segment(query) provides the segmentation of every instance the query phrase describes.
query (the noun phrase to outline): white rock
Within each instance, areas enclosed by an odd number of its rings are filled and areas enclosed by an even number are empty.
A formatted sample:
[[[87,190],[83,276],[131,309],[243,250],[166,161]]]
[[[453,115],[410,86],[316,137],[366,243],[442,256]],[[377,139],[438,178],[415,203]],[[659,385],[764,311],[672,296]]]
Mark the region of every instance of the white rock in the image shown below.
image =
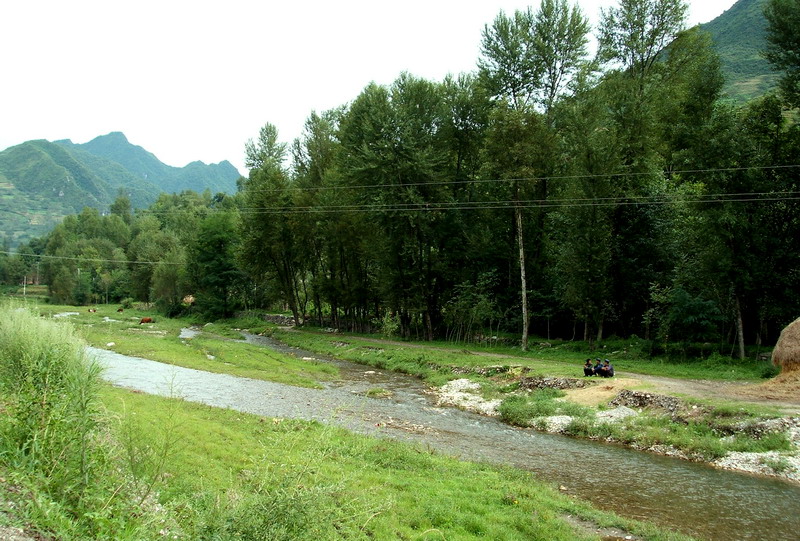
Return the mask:
[[[501,400],[497,399],[493,400],[486,400],[477,394],[480,390],[480,385],[465,378],[463,379],[453,380],[442,386],[438,392],[438,396],[437,405],[446,405],[455,406],[476,413],[489,416],[497,416]]]
[[[638,415],[637,411],[625,406],[620,406],[614,409],[598,412],[596,416],[597,420],[603,422],[617,422],[629,417]]]
[[[557,416],[552,416],[541,418],[544,422],[546,431],[552,433],[559,433],[563,432],[566,427],[571,423],[573,419],[571,416],[563,415],[555,415]]]

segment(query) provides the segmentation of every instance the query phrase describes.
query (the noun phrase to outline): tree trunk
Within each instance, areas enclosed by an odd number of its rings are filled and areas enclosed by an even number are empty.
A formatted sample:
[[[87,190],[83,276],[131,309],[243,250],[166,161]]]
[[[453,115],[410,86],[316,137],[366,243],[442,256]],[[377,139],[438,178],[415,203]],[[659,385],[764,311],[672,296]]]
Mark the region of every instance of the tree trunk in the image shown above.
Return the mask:
[[[601,318],[598,323],[597,342],[601,342],[603,337],[603,324],[604,322],[602,318]]]
[[[737,339],[738,349],[738,357],[740,360],[744,360],[746,355],[745,353],[744,334],[743,322],[741,308],[739,298],[738,296],[735,296],[736,324]]]
[[[518,205],[515,209],[515,215],[516,221],[519,252],[519,259],[521,283],[522,330],[522,337],[521,344],[523,352],[528,350],[528,316],[527,293],[527,285],[523,236],[522,219],[522,213],[521,209]]]

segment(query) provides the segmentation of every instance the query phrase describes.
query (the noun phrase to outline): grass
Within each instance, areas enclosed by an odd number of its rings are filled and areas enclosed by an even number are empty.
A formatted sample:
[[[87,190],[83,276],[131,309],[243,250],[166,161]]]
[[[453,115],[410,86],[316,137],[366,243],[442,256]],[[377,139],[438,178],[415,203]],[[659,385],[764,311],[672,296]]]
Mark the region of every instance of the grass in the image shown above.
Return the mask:
[[[473,539],[596,540],[592,532],[576,530],[565,518],[574,515],[597,525],[622,528],[646,539],[676,541],[685,537],[645,524],[626,520],[566,496],[523,471],[457,460],[416,446],[362,436],[314,422],[266,418],[102,385],[95,365],[83,355],[83,344],[68,322],[41,318],[29,311],[0,306],[0,401],[4,414],[0,419],[0,524],[24,527],[31,536],[48,539],[171,539],[244,540]]]
[[[160,488],[160,501],[165,508],[180,513],[179,537],[206,540],[212,531],[222,539],[518,539],[565,540],[593,539],[592,534],[577,532],[562,519],[569,513],[603,526],[617,526],[648,539],[682,539],[681,535],[660,531],[654,527],[621,519],[558,493],[554,488],[536,481],[531,474],[512,469],[460,461],[415,446],[361,436],[313,422],[265,418],[106,387],[102,398],[113,414],[123,417],[133,414],[158,443],[160,426],[179,433],[178,441],[191,443],[177,446],[167,465],[165,481]]]
[[[189,368],[305,387],[319,387],[319,382],[334,379],[338,374],[338,369],[330,364],[303,360],[242,342],[240,333],[225,325],[208,325],[201,328],[198,335],[192,338],[180,338],[181,330],[191,325],[191,321],[161,317],[150,312],[126,309],[122,314],[116,312],[117,305],[98,305],[95,312],[68,306],[45,305],[39,307],[41,313],[51,316],[71,312],[78,312],[67,319],[78,327],[80,335],[91,345],[127,355],[144,358]],[[139,325],[140,319],[145,316],[153,317],[155,323]]]
[[[82,331],[89,341],[102,347],[108,341],[116,340],[113,349],[122,353],[205,370],[311,387],[336,376],[335,368],[324,364],[304,361],[232,340],[240,335],[240,329],[269,334],[289,345],[386,370],[398,371],[417,376],[436,386],[463,375],[454,373],[454,368],[481,383],[485,398],[503,398],[500,409],[501,419],[512,425],[539,427],[544,417],[567,414],[574,418],[565,431],[575,436],[616,441],[640,448],[671,446],[699,459],[712,460],[730,451],[783,451],[789,448],[789,441],[781,434],[761,435],[739,431],[733,438],[730,427],[778,416],[777,412],[742,404],[713,404],[696,401],[704,415],[694,417],[689,421],[672,419],[655,410],[615,425],[594,421],[595,410],[560,399],[562,392],[549,390],[521,393],[516,382],[520,370],[486,375],[486,367],[511,365],[531,370],[527,375],[575,376],[586,352],[572,351],[574,344],[558,344],[540,347],[538,351],[525,353],[506,346],[479,346],[468,349],[440,343],[433,345],[376,341],[373,337],[279,329],[254,317],[224,321],[202,327],[202,334],[190,340],[178,340],[178,332],[189,324],[184,320],[157,319],[152,328],[143,329],[138,324],[139,317],[150,313],[132,311],[125,322],[97,324],[107,310],[111,314],[115,307],[98,307],[98,313],[81,312],[69,319],[82,325]],[[755,369],[743,369],[748,363],[738,364],[714,355],[701,360],[665,363],[661,360],[616,360],[617,367],[639,363],[659,374],[681,374],[688,377],[707,377],[712,369],[719,378],[739,379],[744,372],[753,377]],[[613,352],[622,357],[636,350],[636,343],[619,342]],[[74,307],[47,307],[53,312],[77,311]],[[367,395],[376,398],[384,396],[381,389],[369,389]]]
[[[500,417],[504,422],[518,426],[534,426],[536,418],[560,415],[567,415],[582,418],[589,418],[594,416],[594,412],[590,408],[558,399],[564,396],[564,392],[554,389],[540,389],[527,394],[520,394],[511,396],[503,400],[499,409]]]
[[[451,365],[465,367],[512,364],[523,366],[554,376],[580,376],[580,366],[587,357],[611,358],[617,372],[628,372],[667,377],[735,381],[755,381],[762,378],[767,367],[765,362],[752,360],[738,361],[715,354],[702,358],[681,359],[660,357],[650,358],[643,351],[639,340],[623,340],[611,341],[605,346],[590,351],[583,342],[552,341],[539,343],[532,341],[530,351],[524,352],[518,347],[461,344],[457,345],[445,342],[408,342],[401,345],[391,345],[381,342],[382,355],[371,354],[368,348],[375,348],[375,337],[335,334],[303,330],[293,331],[270,329],[274,337],[293,346],[317,352],[345,356],[350,360],[376,366],[389,363],[399,366],[401,370],[427,378],[430,373],[415,367],[414,361],[423,349],[426,363],[444,367]]]

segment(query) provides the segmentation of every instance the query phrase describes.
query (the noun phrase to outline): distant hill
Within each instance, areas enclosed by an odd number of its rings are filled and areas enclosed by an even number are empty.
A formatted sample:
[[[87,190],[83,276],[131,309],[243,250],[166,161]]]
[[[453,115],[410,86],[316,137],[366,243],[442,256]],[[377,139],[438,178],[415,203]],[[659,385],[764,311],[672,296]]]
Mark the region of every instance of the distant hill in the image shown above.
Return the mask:
[[[161,187],[164,192],[176,193],[186,190],[201,192],[208,189],[214,192],[234,193],[236,189],[236,181],[240,175],[234,166],[227,161],[209,165],[199,161],[193,162],[182,168],[175,167],[164,164],[154,155],[140,146],[131,144],[122,132],[113,132],[106,135],[98,137],[84,144],[75,145],[69,140],[55,142],[64,145],[78,148],[99,157],[116,162],[141,179]]]
[[[777,87],[777,75],[761,54],[766,47],[766,20],[762,11],[767,0],[739,0],[729,9],[713,20],[700,26],[710,33],[720,56],[723,71],[726,78],[725,92],[733,99],[744,101],[764,94]]]
[[[52,142],[41,140],[29,141],[0,152],[0,242],[5,237],[12,247],[47,233],[67,215],[78,213],[86,206],[105,211],[121,191],[128,195],[134,208],[143,208],[150,205],[162,192],[175,193],[186,190],[234,193],[239,173],[233,165],[226,161],[216,164],[207,165],[201,162],[194,162],[182,168],[168,166],[141,147],[130,144],[122,133],[116,132],[95,139],[85,144],[75,144],[68,140]]]

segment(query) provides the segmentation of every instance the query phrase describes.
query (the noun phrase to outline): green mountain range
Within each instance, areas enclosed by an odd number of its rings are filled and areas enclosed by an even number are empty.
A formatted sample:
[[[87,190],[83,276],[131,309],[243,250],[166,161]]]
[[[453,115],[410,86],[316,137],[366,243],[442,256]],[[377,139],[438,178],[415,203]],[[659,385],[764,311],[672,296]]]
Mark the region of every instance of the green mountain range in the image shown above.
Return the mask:
[[[724,90],[729,97],[739,101],[745,101],[762,95],[777,87],[777,75],[762,55],[766,47],[766,20],[762,11],[767,0],[740,0],[718,17],[700,27],[710,33],[720,58],[726,81]]]
[[[45,234],[66,215],[78,213],[86,206],[105,211],[120,192],[128,195],[134,208],[148,207],[162,192],[175,193],[186,190],[234,193],[240,173],[227,161],[209,165],[198,161],[181,168],[166,165],[140,146],[132,145],[122,133],[114,132],[83,144],[75,144],[68,140],[52,142],[41,140],[29,141],[0,152],[0,237],[13,247]]]

